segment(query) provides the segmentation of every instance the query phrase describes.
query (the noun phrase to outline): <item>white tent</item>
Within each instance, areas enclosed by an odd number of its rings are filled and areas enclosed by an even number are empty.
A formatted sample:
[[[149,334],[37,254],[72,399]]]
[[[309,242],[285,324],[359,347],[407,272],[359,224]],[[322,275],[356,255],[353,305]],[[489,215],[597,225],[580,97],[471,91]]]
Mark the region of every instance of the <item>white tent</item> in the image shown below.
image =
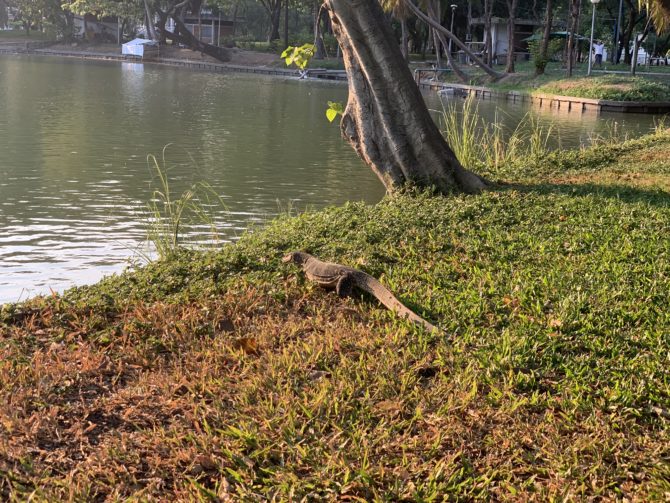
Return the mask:
[[[142,57],[145,55],[145,48],[148,46],[152,48],[152,49],[157,48],[158,44],[154,41],[145,39],[137,38],[126,43],[122,45],[122,55],[132,55]]]

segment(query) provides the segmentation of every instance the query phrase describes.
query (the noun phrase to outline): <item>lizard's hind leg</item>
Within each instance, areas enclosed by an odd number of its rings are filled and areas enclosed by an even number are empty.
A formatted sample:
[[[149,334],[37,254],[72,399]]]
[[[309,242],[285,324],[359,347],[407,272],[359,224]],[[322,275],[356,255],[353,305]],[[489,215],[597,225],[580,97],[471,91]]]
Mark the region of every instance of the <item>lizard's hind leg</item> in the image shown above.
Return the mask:
[[[353,290],[354,284],[353,278],[349,275],[345,273],[338,281],[336,287],[336,293],[341,297],[347,297],[351,295]]]

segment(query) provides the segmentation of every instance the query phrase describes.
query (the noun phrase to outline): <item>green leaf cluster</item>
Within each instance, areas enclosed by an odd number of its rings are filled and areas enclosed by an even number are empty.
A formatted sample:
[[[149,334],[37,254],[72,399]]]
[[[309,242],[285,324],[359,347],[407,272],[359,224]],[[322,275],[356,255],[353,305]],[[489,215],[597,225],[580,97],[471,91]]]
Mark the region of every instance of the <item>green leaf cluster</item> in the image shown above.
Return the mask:
[[[326,115],[329,121],[333,122],[338,115],[342,116],[344,109],[342,103],[329,101],[327,106],[329,107],[326,111]]]
[[[301,46],[296,47],[292,46],[288,46],[281,54],[281,58],[285,60],[287,66],[294,64],[303,71],[315,53],[317,47],[313,44],[304,44]]]

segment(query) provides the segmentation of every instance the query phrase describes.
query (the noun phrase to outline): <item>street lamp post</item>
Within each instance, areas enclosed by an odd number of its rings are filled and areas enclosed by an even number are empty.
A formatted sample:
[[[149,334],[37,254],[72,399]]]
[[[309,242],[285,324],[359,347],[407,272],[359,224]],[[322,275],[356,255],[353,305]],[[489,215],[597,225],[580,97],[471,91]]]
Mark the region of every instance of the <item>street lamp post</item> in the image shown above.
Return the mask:
[[[596,7],[600,0],[590,0],[593,6],[592,13],[592,20],[589,51],[588,64],[587,76],[591,76],[593,53],[593,45],[595,22],[595,17]]]
[[[452,12],[450,30],[450,32],[453,34],[454,17],[457,6],[456,4],[452,4],[450,5]],[[452,40],[450,37],[448,48],[450,54],[451,54],[452,44]]]

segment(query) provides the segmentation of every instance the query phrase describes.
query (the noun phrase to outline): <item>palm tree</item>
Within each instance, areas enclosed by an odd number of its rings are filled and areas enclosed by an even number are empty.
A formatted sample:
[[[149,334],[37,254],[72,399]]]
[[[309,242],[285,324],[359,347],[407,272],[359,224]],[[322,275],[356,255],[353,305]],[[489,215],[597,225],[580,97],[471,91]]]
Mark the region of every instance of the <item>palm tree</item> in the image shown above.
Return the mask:
[[[670,0],[639,0],[640,7],[646,7],[647,10],[656,30],[659,34],[670,28]]]

